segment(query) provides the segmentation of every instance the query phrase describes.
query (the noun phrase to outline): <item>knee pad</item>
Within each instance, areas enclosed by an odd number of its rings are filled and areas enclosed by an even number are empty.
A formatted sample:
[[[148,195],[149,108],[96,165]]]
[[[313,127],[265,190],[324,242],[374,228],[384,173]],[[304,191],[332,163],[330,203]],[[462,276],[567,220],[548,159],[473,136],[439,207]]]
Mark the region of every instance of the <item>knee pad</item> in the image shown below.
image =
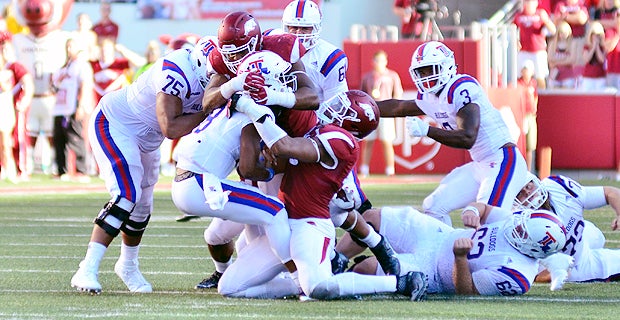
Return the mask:
[[[143,234],[150,219],[150,215],[148,215],[146,219],[142,222],[137,222],[130,219],[127,220],[121,227],[121,231],[127,235],[134,237],[137,237],[142,235]]]
[[[114,199],[109,201],[103,208],[93,222],[100,227],[108,234],[113,237],[116,237],[125,223],[129,220],[129,217],[135,205],[128,200],[119,196]]]
[[[204,232],[204,238],[206,243],[210,245],[221,245],[226,244],[234,240],[235,237],[239,236],[243,230],[243,225],[235,223],[233,224],[211,224]]]

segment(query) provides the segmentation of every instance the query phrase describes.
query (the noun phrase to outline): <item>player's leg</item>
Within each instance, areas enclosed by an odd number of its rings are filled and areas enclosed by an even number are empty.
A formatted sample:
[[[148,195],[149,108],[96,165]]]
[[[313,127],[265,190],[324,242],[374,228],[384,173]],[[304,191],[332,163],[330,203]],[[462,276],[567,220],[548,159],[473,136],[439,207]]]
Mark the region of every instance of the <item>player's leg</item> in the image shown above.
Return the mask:
[[[474,163],[476,175],[479,177],[480,184],[479,191],[476,197],[476,201],[486,203],[490,205],[503,208],[508,210],[512,209],[513,200],[527,182],[527,165],[524,158],[520,152],[516,147],[504,147],[499,150],[493,155],[481,161]]]
[[[145,293],[152,292],[152,285],[146,281],[139,269],[138,255],[139,251],[139,246],[144,232],[149,222],[153,207],[153,192],[159,176],[160,156],[160,152],[156,150],[148,153],[142,153],[142,163],[144,175],[142,176],[141,187],[141,195],[133,211],[128,219],[121,228],[123,241],[119,258],[114,268],[116,273],[123,281],[131,292],[138,292]]]
[[[451,211],[464,207],[471,202],[476,201],[476,195],[480,186],[478,181],[474,175],[474,166],[472,161],[454,169],[443,178],[437,188],[428,196],[423,201],[423,207],[424,213],[429,215],[443,222],[448,225],[452,225],[450,214]]]
[[[300,294],[298,287],[291,277],[283,277],[278,275],[287,270],[278,257],[273,254],[269,241],[266,236],[261,236],[250,241],[238,254],[237,258],[221,277],[217,292],[227,297],[250,298],[279,298],[287,296]]]
[[[195,288],[200,289],[217,288],[220,279],[222,275],[233,262],[233,255],[235,248],[233,239],[243,232],[244,225],[233,221],[214,218],[204,232],[204,238],[215,267],[215,271],[209,276],[203,279]]]
[[[130,219],[130,215],[134,211],[135,203],[140,199],[142,190],[140,186],[143,170],[139,150],[135,148],[136,142],[109,125],[102,113],[97,109],[97,115],[91,118],[90,125],[92,129],[89,136],[102,176],[106,182],[106,187],[112,196],[112,198],[99,213],[95,220],[89,244],[84,260],[80,263],[80,267],[71,280],[71,285],[83,291],[98,293],[102,290],[98,280],[99,265],[110,243],[120,232],[124,224]]]

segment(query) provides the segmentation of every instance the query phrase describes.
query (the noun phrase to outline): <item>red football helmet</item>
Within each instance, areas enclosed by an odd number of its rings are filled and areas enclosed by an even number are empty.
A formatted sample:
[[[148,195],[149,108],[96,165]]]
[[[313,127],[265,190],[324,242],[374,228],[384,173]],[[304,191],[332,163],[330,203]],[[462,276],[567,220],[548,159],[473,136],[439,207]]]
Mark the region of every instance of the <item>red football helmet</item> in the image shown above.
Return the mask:
[[[376,129],[379,123],[380,111],[374,99],[364,92],[359,90],[349,90],[349,91],[341,93],[322,103],[317,111],[319,120],[323,124],[327,124],[332,123],[345,129],[358,139],[363,139]]]
[[[262,40],[260,26],[253,16],[246,12],[234,12],[229,14],[223,19],[218,31],[219,50],[227,67],[236,74],[237,67],[245,56],[259,49],[261,41]]]

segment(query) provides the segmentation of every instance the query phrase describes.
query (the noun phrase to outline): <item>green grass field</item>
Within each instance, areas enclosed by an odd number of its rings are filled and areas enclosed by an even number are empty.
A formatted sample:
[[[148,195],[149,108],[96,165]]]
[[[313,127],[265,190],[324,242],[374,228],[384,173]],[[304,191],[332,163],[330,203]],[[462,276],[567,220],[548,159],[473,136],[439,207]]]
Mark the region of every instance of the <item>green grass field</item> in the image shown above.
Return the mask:
[[[364,297],[362,301],[354,300],[300,302],[296,300],[252,300],[223,298],[214,290],[197,292],[192,287],[213,270],[213,265],[204,246],[203,232],[209,220],[203,219],[180,223],[174,220],[178,213],[171,201],[169,191],[159,191],[155,193],[154,212],[141,247],[141,269],[154,288],[154,294],[144,295],[128,293],[122,282],[113,272],[113,266],[119,254],[120,239],[115,240],[108,251],[101,266],[100,278],[104,292],[97,297],[77,292],[68,284],[85,252],[94,217],[108,198],[100,180],[87,185],[54,182],[43,179],[34,179],[17,187],[34,187],[40,192],[28,195],[15,194],[15,185],[0,181],[0,312],[0,319],[193,319],[199,318],[222,319],[539,319],[617,319],[617,307],[620,302],[620,287],[617,283],[567,284],[561,292],[551,292],[546,284],[535,284],[529,293],[520,297],[460,297],[431,295],[427,301],[415,303],[398,297],[386,296]],[[397,205],[411,205],[419,207],[423,199],[437,184],[410,184],[364,184],[366,193],[376,206]],[[607,247],[616,248],[620,245],[620,232],[611,232],[609,223],[615,213],[608,207],[588,212],[586,216],[603,230],[608,240]],[[596,181],[583,181],[587,186],[603,183]],[[161,181],[167,182],[170,178],[162,177]],[[620,185],[607,180],[606,184]],[[72,189],[70,194],[64,187]]]

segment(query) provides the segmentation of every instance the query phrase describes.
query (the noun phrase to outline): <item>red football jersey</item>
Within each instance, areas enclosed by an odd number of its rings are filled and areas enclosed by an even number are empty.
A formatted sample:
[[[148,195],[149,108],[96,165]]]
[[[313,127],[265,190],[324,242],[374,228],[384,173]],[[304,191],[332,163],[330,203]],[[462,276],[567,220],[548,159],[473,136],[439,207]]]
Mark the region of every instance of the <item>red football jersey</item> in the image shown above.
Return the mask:
[[[124,58],[116,58],[113,63],[107,66],[103,66],[100,61],[90,61],[93,71],[95,89],[97,96],[97,102],[106,93],[117,90],[129,84],[129,82],[124,72],[130,68],[128,60]]]
[[[279,196],[286,206],[289,218],[296,219],[312,217],[330,219],[330,214],[328,206],[334,194],[340,189],[345,178],[354,167],[359,155],[359,146],[356,140],[348,131],[333,125],[317,126],[308,136],[317,136],[323,143],[328,151],[336,161],[333,167],[328,167],[321,163],[303,163],[292,160],[287,164],[280,189]]]

